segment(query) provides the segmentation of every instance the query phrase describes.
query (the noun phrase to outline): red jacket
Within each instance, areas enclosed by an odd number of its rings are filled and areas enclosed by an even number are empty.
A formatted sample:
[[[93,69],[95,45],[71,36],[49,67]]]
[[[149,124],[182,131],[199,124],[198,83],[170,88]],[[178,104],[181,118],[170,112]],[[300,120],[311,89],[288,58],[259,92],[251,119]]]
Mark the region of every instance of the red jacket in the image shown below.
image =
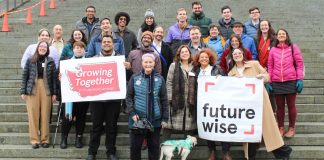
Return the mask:
[[[298,46],[295,43],[293,46],[294,53],[292,53],[292,47],[285,44],[279,44],[275,47],[272,47],[269,54],[268,63],[268,70],[270,77],[270,82],[282,82],[294,80],[303,80],[304,78],[304,64],[301,52]]]
[[[219,64],[222,70],[227,73],[229,72],[228,67],[228,65],[226,61],[226,58],[229,53],[229,48],[228,48],[226,49],[225,49],[222,55],[220,62],[220,64]],[[247,49],[245,49],[246,55],[246,59],[248,60],[252,60],[252,56],[250,51]]]

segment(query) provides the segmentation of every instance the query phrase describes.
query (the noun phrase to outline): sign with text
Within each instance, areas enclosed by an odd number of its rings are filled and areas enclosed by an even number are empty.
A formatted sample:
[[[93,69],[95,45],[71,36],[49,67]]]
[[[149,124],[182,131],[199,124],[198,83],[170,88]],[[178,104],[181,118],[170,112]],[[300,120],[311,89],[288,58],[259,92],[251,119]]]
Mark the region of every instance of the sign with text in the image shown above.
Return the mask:
[[[124,99],[126,95],[126,75],[125,68],[123,63],[125,60],[124,56],[114,56],[112,57],[100,57],[80,59],[73,59],[60,61],[61,85],[62,102],[69,102],[92,101],[103,100]]]
[[[263,81],[255,78],[220,77],[216,78],[211,76],[202,76],[198,78],[197,117],[197,121],[199,137],[204,139],[216,141],[241,142],[260,142],[262,133],[263,94]]]

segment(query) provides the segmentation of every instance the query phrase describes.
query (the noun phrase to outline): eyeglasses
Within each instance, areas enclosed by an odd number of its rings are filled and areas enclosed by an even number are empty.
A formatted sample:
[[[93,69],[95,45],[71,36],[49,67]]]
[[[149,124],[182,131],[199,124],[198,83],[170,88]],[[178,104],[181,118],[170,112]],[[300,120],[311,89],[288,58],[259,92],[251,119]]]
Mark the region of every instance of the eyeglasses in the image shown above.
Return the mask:
[[[120,21],[126,21],[128,19],[124,18],[119,18]]]

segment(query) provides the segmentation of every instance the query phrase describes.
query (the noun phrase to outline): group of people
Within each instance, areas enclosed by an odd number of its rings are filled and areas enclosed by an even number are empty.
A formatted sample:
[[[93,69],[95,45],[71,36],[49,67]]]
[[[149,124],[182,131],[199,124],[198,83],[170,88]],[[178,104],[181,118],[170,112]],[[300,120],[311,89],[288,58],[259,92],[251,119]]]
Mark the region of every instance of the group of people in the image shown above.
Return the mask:
[[[185,135],[197,135],[197,80],[199,76],[217,76],[255,77],[264,81],[265,87],[263,95],[263,125],[262,129],[263,139],[266,149],[280,159],[289,159],[291,148],[284,144],[282,136],[290,138],[295,135],[295,124],[297,115],[296,104],[296,94],[303,90],[304,66],[302,55],[299,47],[291,42],[288,32],[281,28],[275,33],[269,20],[261,19],[261,13],[258,7],[249,8],[250,18],[245,24],[233,19],[231,9],[228,5],[221,8],[222,17],[216,25],[204,14],[201,2],[195,0],[192,4],[192,13],[189,17],[185,8],[178,8],[177,13],[177,22],[168,29],[168,33],[164,41],[164,28],[155,22],[155,15],[152,9],[147,9],[144,15],[144,22],[139,28],[137,36],[127,27],[131,20],[129,14],[125,12],[118,12],[113,19],[118,28],[112,29],[112,22],[110,18],[97,19],[95,6],[88,6],[85,10],[85,17],[78,21],[68,41],[63,40],[62,36],[63,32],[62,26],[56,24],[53,28],[53,39],[48,29],[41,29],[38,33],[38,43],[29,45],[22,58],[21,65],[23,72],[20,92],[22,99],[26,101],[28,114],[30,143],[35,150],[40,147],[49,148],[49,125],[52,103],[60,99],[60,86],[59,61],[94,57],[125,56],[124,66],[126,70],[127,92],[125,100],[113,100],[65,103],[61,105],[62,123],[60,148],[64,149],[68,147],[68,134],[73,123],[76,127],[75,148],[83,148],[83,134],[85,126],[86,113],[90,107],[92,125],[87,159],[92,160],[96,158],[102,132],[106,135],[105,143],[107,151],[107,159],[117,160],[116,150],[117,122],[122,109],[129,115],[130,154],[131,160],[140,160],[143,146],[147,146],[149,160],[155,160],[159,158],[160,135],[162,140],[171,139],[171,134],[178,133]],[[255,159],[258,143],[244,143],[245,159]],[[230,148],[231,142],[221,142],[223,156],[223,160],[231,160]],[[210,153],[207,159],[216,160],[216,146],[214,141],[206,141]],[[145,132],[138,132],[136,126],[145,119],[151,128]],[[287,133],[284,126],[285,108],[285,102],[287,102],[289,117],[289,127]]]

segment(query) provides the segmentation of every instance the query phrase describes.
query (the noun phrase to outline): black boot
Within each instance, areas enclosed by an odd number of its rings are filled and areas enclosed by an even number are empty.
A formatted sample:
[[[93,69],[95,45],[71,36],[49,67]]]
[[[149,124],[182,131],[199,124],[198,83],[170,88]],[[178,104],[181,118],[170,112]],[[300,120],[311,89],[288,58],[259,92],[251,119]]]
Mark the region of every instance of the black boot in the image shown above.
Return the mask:
[[[289,160],[290,155],[292,151],[292,148],[289,146],[285,144],[286,145],[284,145],[281,147],[271,152],[274,154],[274,155],[276,159]]]
[[[77,148],[82,148],[83,146],[82,139],[82,135],[76,135],[75,146]]]
[[[60,147],[62,149],[66,149],[67,147],[67,136],[62,134],[61,136],[61,140]]]

